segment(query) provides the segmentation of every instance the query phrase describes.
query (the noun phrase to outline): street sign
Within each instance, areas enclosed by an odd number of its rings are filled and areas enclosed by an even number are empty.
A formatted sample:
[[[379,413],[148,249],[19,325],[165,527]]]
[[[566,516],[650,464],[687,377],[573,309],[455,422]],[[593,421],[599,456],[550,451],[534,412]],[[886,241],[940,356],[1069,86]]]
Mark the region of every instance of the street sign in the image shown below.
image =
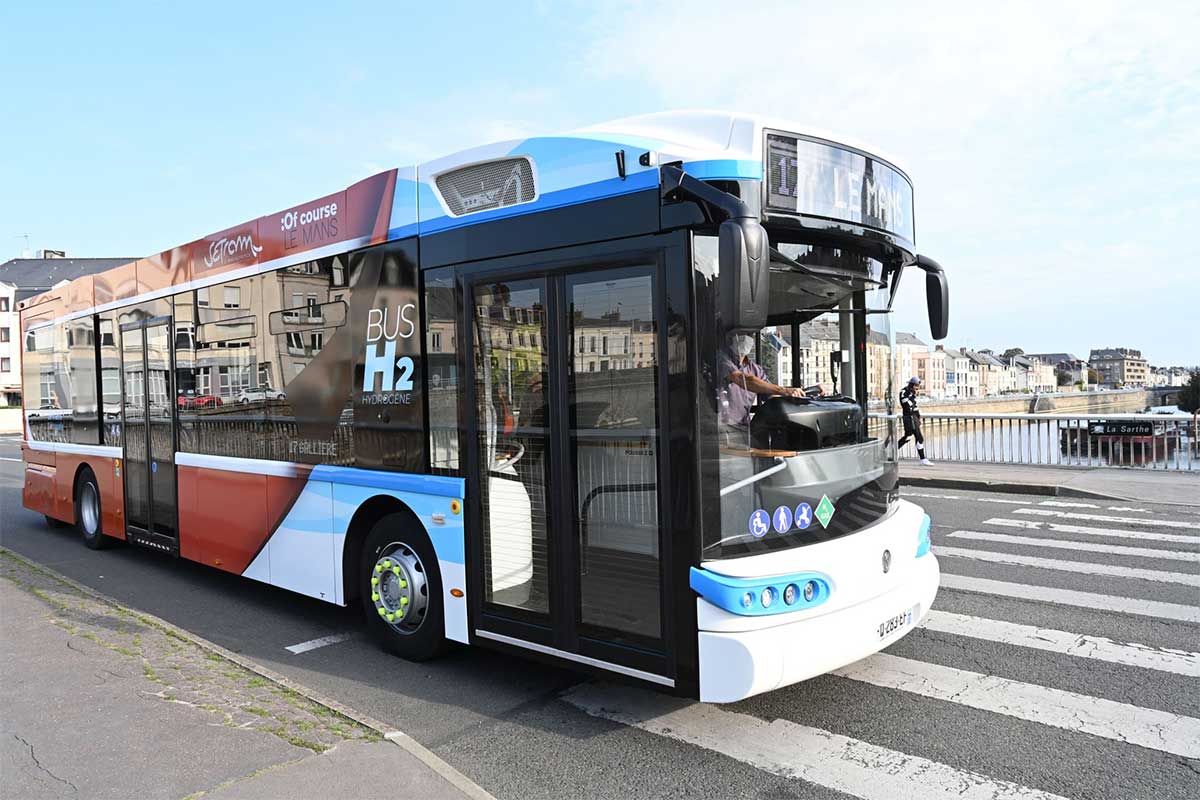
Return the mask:
[[[1093,422],[1088,424],[1089,435],[1119,436],[1152,436],[1154,432],[1152,421],[1107,421],[1103,422]]]

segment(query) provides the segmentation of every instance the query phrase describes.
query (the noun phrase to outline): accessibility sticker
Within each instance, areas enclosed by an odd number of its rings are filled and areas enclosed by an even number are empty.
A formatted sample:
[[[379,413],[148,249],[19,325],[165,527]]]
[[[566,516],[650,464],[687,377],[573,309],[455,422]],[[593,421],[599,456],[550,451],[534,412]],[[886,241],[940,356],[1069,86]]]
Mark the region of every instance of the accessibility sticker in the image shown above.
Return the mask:
[[[750,515],[749,522],[749,531],[754,536],[760,538],[766,534],[770,529],[771,525],[769,516],[765,510],[761,509],[757,509]]]
[[[773,517],[775,531],[781,534],[786,533],[791,529],[793,519],[791,509],[785,505],[781,505],[775,509]]]
[[[815,516],[824,528],[828,528],[830,522],[835,512],[835,506],[830,500],[827,495],[823,495],[814,513]]]
[[[806,529],[812,524],[813,514],[811,506],[806,502],[800,504],[796,507],[794,517],[796,527],[802,530]]]

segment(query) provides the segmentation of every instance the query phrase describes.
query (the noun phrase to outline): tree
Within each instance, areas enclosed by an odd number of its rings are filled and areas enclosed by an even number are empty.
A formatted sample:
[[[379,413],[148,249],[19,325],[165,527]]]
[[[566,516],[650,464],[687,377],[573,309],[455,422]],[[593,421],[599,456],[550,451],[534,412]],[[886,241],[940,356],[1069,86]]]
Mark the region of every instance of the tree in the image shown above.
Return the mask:
[[[1087,370],[1088,380],[1089,384],[1095,385],[1100,383],[1100,377],[1098,371],[1094,369],[1090,368]]]
[[[1070,372],[1060,368],[1055,371],[1058,386],[1069,386],[1072,382]]]
[[[1003,356],[1004,359],[1010,359],[1016,356],[1021,356],[1025,354],[1022,348],[1016,347],[1018,348],[1010,348],[1004,351]]]
[[[1200,370],[1193,370],[1190,375],[1189,381],[1182,390],[1180,396],[1178,405],[1181,410],[1191,413],[1200,413]]]

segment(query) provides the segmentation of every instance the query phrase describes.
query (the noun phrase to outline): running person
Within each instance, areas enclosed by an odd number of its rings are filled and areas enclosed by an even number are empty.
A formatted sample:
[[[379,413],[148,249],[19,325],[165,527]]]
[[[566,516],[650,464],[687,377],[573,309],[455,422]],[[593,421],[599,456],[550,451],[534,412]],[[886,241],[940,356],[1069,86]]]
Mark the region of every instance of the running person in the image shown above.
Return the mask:
[[[924,440],[921,430],[921,418],[917,405],[916,390],[921,382],[919,378],[912,376],[900,394],[900,402],[902,409],[902,418],[904,429],[904,436],[898,441],[898,449],[903,447],[911,436],[916,440],[919,459],[922,465],[931,465],[932,463],[926,456],[923,444]]]

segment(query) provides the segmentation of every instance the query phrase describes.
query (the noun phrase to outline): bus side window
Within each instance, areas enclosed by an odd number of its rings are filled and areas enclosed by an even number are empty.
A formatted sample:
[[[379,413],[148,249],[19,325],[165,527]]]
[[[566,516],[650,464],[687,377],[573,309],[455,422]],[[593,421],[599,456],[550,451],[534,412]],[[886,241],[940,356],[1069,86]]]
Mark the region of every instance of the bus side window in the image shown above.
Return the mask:
[[[459,468],[458,374],[457,309],[458,305],[453,267],[425,271],[424,276],[424,287],[427,324],[425,337],[427,390],[428,390],[430,467],[454,470]]]

